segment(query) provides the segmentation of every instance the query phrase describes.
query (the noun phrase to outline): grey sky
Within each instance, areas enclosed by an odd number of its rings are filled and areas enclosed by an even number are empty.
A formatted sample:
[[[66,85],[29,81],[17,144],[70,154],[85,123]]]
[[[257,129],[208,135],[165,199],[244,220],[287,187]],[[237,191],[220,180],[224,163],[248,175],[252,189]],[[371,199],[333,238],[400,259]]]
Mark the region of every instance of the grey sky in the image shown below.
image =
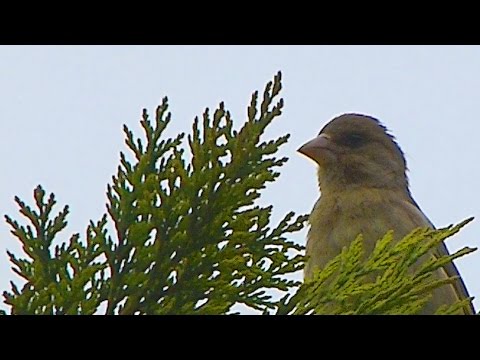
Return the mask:
[[[126,124],[137,132],[142,107],[152,113],[163,97],[168,95],[173,119],[167,135],[190,130],[194,116],[201,115],[205,107],[215,108],[222,99],[239,127],[246,117],[246,110],[252,91],[261,89],[280,69],[283,74],[285,112],[269,129],[265,137],[270,139],[289,132],[292,137],[280,152],[291,159],[281,170],[281,177],[264,192],[261,202],[274,204],[274,221],[278,221],[286,212],[308,213],[318,196],[314,164],[295,152],[299,145],[314,136],[327,121],[336,115],[347,112],[360,112],[378,117],[394,134],[407,157],[412,194],[422,209],[438,228],[479,214],[480,194],[478,190],[480,144],[478,137],[480,126],[477,118],[480,83],[480,47],[476,46],[0,46],[0,143],[2,175],[0,179],[0,213],[18,218],[13,198],[16,194],[31,204],[33,188],[41,183],[48,192],[54,192],[60,205],[69,204],[71,209],[65,241],[73,231],[83,234],[89,219],[98,220],[105,211],[106,185],[117,168],[119,151],[124,150],[122,126]],[[20,247],[3,220],[0,226],[0,290],[10,289],[9,281],[16,278],[10,269],[5,249],[19,253]],[[457,265],[471,294],[480,298],[480,284],[478,280],[480,257],[479,252],[458,260]],[[480,240],[479,218],[446,243],[449,249],[454,250],[467,245],[478,247]],[[304,231],[293,237],[300,242],[305,243]]]

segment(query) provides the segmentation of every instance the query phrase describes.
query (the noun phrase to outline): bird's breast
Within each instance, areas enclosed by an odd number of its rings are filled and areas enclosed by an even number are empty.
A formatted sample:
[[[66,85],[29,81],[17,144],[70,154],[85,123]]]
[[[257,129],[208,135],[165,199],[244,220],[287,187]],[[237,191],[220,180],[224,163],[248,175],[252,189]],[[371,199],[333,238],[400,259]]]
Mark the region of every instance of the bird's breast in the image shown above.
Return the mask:
[[[328,194],[322,195],[315,205],[309,220],[311,226],[308,234],[306,254],[309,258],[305,268],[305,277],[310,279],[315,269],[322,268],[332,259],[341,252],[343,247],[348,246],[359,234],[363,235],[366,253],[372,252],[377,240],[384,236],[389,230],[393,230],[395,238],[400,239],[417,227],[432,226],[428,220],[417,207],[410,202],[405,195],[390,190],[374,189],[356,189],[349,191],[345,191],[340,194]]]

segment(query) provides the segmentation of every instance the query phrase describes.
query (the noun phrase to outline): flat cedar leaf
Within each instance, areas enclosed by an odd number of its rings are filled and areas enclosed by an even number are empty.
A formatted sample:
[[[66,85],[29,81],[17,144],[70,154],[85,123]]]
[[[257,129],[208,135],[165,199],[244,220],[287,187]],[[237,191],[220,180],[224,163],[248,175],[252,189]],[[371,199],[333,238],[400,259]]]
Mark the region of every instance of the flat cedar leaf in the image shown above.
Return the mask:
[[[473,252],[474,248],[464,248],[450,255],[430,259],[417,269],[411,266],[430,250],[436,247],[439,243],[455,234],[473,219],[467,219],[459,224],[438,230],[426,229],[416,229],[399,241],[393,244],[393,233],[389,232],[377,242],[375,249],[366,259],[362,259],[362,237],[358,236],[354,241],[320,271],[316,272],[313,279],[304,283],[292,297],[284,297],[278,308],[281,314],[417,314],[429,300],[434,289],[450,284],[454,281],[455,277],[438,280],[432,278],[433,272],[452,260]],[[463,300],[449,306],[442,306],[436,314],[453,314],[470,302]],[[378,274],[372,278],[372,273]]]

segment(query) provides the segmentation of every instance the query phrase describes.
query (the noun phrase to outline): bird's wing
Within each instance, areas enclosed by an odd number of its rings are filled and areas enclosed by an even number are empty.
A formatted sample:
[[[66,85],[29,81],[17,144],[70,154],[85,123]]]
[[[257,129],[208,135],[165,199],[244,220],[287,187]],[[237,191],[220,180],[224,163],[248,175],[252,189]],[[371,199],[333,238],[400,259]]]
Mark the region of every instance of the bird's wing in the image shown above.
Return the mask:
[[[456,276],[457,278],[453,284],[456,291],[460,298],[461,299],[470,298],[468,291],[464,283],[456,266],[453,262],[449,262],[443,266],[444,269],[448,276],[451,277]],[[450,255],[447,248],[444,242],[441,242],[436,249],[436,255],[441,256],[446,256]],[[475,310],[472,303],[473,302],[469,302],[468,310],[466,309],[468,314],[475,314]]]
[[[460,299],[470,298],[470,296],[466,287],[455,264],[452,261],[442,266],[448,277],[457,277],[457,280],[453,284],[456,292]],[[440,257],[450,255],[450,254],[444,242],[442,241],[435,250],[434,256]],[[435,227],[429,219],[425,215],[421,210],[418,205],[410,195],[411,204],[414,205],[419,214],[423,219],[431,228],[435,229]],[[473,306],[472,302],[470,302],[468,308],[469,309],[465,309],[468,314],[475,314],[475,310]]]

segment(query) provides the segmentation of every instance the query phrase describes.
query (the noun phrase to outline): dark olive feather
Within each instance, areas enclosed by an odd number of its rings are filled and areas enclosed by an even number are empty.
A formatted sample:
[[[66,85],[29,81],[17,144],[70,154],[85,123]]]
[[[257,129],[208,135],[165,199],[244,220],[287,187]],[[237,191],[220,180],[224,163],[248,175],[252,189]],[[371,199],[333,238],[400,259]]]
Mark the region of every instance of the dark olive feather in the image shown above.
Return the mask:
[[[355,133],[351,133],[349,134],[345,134],[338,139],[337,140],[338,143],[342,145],[346,146],[350,148],[357,148],[365,144],[366,143],[366,139],[361,134]]]

